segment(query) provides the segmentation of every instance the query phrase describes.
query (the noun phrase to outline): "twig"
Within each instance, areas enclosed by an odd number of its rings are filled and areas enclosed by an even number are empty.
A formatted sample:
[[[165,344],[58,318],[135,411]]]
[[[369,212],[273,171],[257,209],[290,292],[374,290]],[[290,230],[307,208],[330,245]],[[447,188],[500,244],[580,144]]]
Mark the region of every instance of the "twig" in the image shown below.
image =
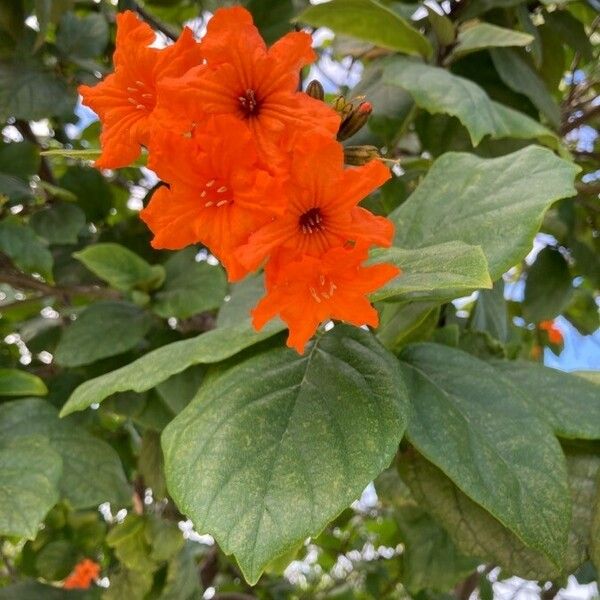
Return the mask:
[[[562,136],[577,128],[596,116],[600,116],[600,104],[592,107],[584,111],[583,110],[583,114],[566,123],[562,126],[561,130]]]
[[[147,23],[173,41],[177,41],[178,34],[171,29],[152,15],[135,0],[129,0],[128,3],[134,11],[138,13]]]

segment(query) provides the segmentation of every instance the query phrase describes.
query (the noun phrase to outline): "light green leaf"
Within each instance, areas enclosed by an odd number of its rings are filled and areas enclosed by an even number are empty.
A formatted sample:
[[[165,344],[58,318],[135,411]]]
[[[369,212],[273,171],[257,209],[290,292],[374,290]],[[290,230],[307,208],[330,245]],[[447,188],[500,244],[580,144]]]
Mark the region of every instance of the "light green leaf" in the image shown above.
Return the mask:
[[[65,55],[75,59],[89,59],[94,58],[103,52],[109,40],[109,30],[107,21],[103,13],[92,13],[80,18],[70,11],[63,15],[60,21],[56,38],[56,44],[59,50]]]
[[[52,255],[42,241],[29,226],[23,224],[11,217],[0,222],[0,250],[10,257],[17,267],[28,273],[38,273],[48,280],[52,280],[52,272],[53,260]]]
[[[560,123],[560,110],[547,88],[543,80],[534,68],[528,61],[525,56],[512,49],[506,48],[497,48],[490,51],[494,65],[502,81],[511,89],[516,92],[527,96],[538,110],[545,115],[552,126],[557,127]]]
[[[127,515],[124,521],[118,524],[110,531],[106,537],[106,543],[113,548],[118,559],[125,567],[131,570],[146,572],[153,572],[158,566],[150,556],[152,548],[146,537],[147,518],[133,513]]]
[[[58,485],[62,469],[62,459],[46,438],[39,436],[24,436],[13,440],[3,436],[0,448],[0,535],[25,537],[31,539],[35,539],[40,524],[49,510],[55,505],[59,498]]]
[[[265,293],[262,273],[257,275],[250,275],[243,280],[230,286],[230,292],[229,297],[222,305],[218,314],[216,323],[218,327],[228,327],[238,324],[247,320],[251,310]]]
[[[528,269],[524,295],[522,304],[523,316],[527,321],[534,323],[555,318],[567,307],[573,295],[572,277],[567,261],[558,250],[551,247],[546,247],[539,252],[533,265]]]
[[[192,247],[175,254],[165,263],[166,277],[164,285],[160,291],[156,293],[153,309],[158,315],[164,318],[173,317],[184,319],[205,311],[217,309],[221,304],[226,293],[227,289],[225,273],[220,266],[212,266],[206,262],[195,262],[196,249]]]
[[[31,217],[29,223],[33,230],[50,244],[76,244],[78,240],[78,234],[85,225],[85,214],[78,206],[68,203],[56,203],[35,213]]]
[[[102,301],[89,305],[81,312],[76,321],[66,328],[56,348],[55,357],[57,363],[65,367],[73,367],[90,364],[103,358],[120,354],[136,347],[148,332],[152,324],[151,317],[133,304],[122,302]]]
[[[456,35],[455,26],[451,19],[444,14],[440,14],[430,6],[424,6],[427,10],[429,20],[438,40],[442,46],[449,46],[454,42]]]
[[[543,143],[554,148],[561,147],[556,134],[543,126],[535,120],[519,112],[492,101],[483,89],[468,79],[455,75],[446,69],[429,65],[404,57],[395,57],[386,61],[387,65],[384,72],[384,82],[404,89],[411,95],[418,106],[433,114],[441,113],[456,116],[468,130],[473,144],[476,147],[484,136],[489,135],[493,138],[513,137],[520,139],[538,139]]]
[[[57,409],[44,400],[32,398],[2,403],[0,407],[0,438],[4,440],[18,440],[26,436],[39,435],[48,438],[52,447],[62,456],[63,466],[59,487],[63,495],[75,509],[94,508],[106,501],[122,506],[130,504],[130,492],[120,460],[117,454],[109,444],[85,431],[82,427],[70,420],[59,420]]]
[[[42,396],[48,393],[47,388],[42,379],[28,372],[18,369],[0,368],[0,396]]]
[[[442,301],[466,295],[479,288],[490,288],[492,284],[488,272],[486,259],[481,248],[477,246],[471,246],[462,242],[448,242],[442,244],[414,249],[406,249],[394,247],[373,252],[370,264],[391,263],[402,269],[402,274],[371,295],[371,300],[417,300],[421,301],[434,300]]]
[[[419,248],[451,241],[460,241],[468,244],[481,246],[488,261],[490,274],[494,281],[530,251],[535,233],[539,230],[544,212],[556,200],[574,195],[573,180],[579,167],[555,156],[551,151],[535,146],[529,146],[517,152],[495,159],[483,159],[467,153],[447,153],[437,160],[419,186],[406,202],[389,215],[396,226],[395,246],[407,248]]]
[[[452,51],[450,56],[450,60],[455,60],[473,52],[476,52],[491,47],[527,46],[534,41],[533,36],[522,32],[501,27],[489,23],[481,22],[473,25],[461,28],[458,37],[458,42]]]
[[[295,20],[318,27],[328,27],[337,33],[349,35],[385,48],[413,55],[421,55],[428,58],[433,51],[430,42],[407,21],[398,14],[375,0],[333,0],[324,4],[312,6],[299,15]]]
[[[395,453],[404,430],[406,397],[395,358],[384,349],[371,334],[360,329],[340,325],[314,341],[303,357],[288,349],[279,348],[247,359],[201,387],[196,398],[165,430],[162,438],[168,489],[181,510],[191,518],[197,529],[211,533],[226,553],[233,553],[247,580],[255,584],[267,564],[305,538],[317,534],[338,514],[360,495],[365,486],[388,465]]]
[[[566,546],[570,512],[565,462],[560,447],[549,426],[532,411],[520,391],[491,366],[462,351],[438,344],[416,344],[402,351],[401,361],[411,400],[411,413],[407,435],[412,444],[429,460],[445,472],[462,491],[488,511],[527,545],[541,552],[558,565],[563,559]]]
[[[99,243],[86,247],[82,250],[73,254],[75,258],[84,264],[90,271],[116,289],[126,291],[136,288],[144,290],[150,290],[160,285],[164,279],[164,269],[158,265],[153,266],[127,248],[117,243]]]
[[[531,362],[521,361],[503,361],[495,360],[490,363],[498,369],[518,387],[528,401],[532,409],[549,422],[558,436],[569,439],[586,439],[591,440],[600,439],[600,383],[594,383],[583,378]]]
[[[178,341],[158,348],[118,370],[110,372],[85,382],[75,390],[61,411],[61,416],[84,409],[95,403],[99,403],[112,394],[130,390],[141,392],[148,390],[172,376],[183,371],[194,364],[219,362],[236,354],[245,348],[270,337],[284,328],[283,324],[275,323],[268,325],[259,332],[254,331],[249,322],[246,321],[235,326],[216,329],[187,340]]]

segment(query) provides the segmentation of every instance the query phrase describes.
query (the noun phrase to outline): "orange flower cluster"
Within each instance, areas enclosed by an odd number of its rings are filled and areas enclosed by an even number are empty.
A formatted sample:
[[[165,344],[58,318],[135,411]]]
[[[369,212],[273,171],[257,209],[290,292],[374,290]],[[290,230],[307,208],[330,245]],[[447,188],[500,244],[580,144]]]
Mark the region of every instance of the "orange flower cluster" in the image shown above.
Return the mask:
[[[63,588],[70,589],[88,589],[91,585],[100,575],[100,566],[95,562],[89,559],[84,559],[76,564],[71,574],[63,581]]]
[[[393,265],[364,266],[370,246],[390,246],[393,235],[393,223],[358,206],[361,200],[391,177],[388,169],[377,159],[361,167],[345,168],[343,148],[336,139],[340,125],[340,114],[322,101],[298,91],[300,69],[316,59],[308,33],[291,32],[268,48],[254,25],[250,13],[241,7],[218,9],[209,23],[206,35],[197,43],[187,28],[175,44],[163,49],[150,47],[156,35],[130,11],[118,14],[114,73],[94,87],[80,87],[84,102],[97,112],[102,122],[102,154],[95,166],[106,168],[125,166],[137,158],[143,145],[149,152],[149,165],[166,184],[154,194],[141,216],[155,236],[151,244],[157,248],[178,249],[197,242],[206,245],[225,267],[230,281],[237,281],[264,264],[267,294],[253,311],[254,326],[259,328],[277,314],[290,326],[288,345],[301,352],[321,322],[334,318],[355,324],[377,326],[378,315],[365,296],[400,273]]]

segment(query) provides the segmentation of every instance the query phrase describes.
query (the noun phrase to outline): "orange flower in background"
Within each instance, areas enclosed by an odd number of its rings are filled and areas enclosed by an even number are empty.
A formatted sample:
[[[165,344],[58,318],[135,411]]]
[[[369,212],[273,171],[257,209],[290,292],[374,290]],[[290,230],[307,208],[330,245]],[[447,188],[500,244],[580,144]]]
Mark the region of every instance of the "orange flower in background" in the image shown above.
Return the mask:
[[[179,249],[191,244],[200,242],[208,246],[227,269],[230,281],[237,281],[249,272],[237,259],[235,249],[246,242],[250,234],[285,209],[287,198],[284,193],[282,176],[275,177],[261,167],[252,135],[246,127],[240,127],[231,116],[212,117],[196,130],[191,138],[159,130],[152,139],[149,165],[171,188],[162,187],[155,193],[147,207],[141,213],[141,217],[155,235],[152,244],[155,248]]]
[[[89,559],[84,559],[76,564],[71,574],[63,581],[63,588],[68,589],[88,589],[91,585],[100,575],[100,565]]]
[[[252,312],[254,327],[260,329],[272,318],[278,315],[287,323],[290,333],[286,344],[303,354],[306,342],[311,338],[320,324],[333,318],[357,325],[369,325],[374,327],[378,325],[378,314],[368,300],[366,296],[399,274],[400,270],[392,265],[384,264],[365,267],[360,265],[368,256],[365,248],[346,249],[337,247],[328,251],[320,258],[305,255],[298,260],[288,264],[286,270],[279,274],[274,283],[267,285],[267,293]]]
[[[270,222],[251,236],[247,244],[238,250],[240,261],[252,270],[256,269],[268,255],[274,263],[281,264],[298,258],[304,254],[317,257],[331,248],[348,244],[376,245],[389,246],[393,237],[393,224],[388,219],[374,215],[357,205],[366,196],[390,178],[389,168],[376,159],[361,167],[344,168],[343,150],[340,143],[322,136],[307,135],[298,138],[292,164],[290,168],[290,191],[289,206],[285,214]]]
[[[560,330],[555,324],[553,320],[548,320],[538,323],[538,329],[546,332],[550,343],[558,345],[562,344],[564,340],[562,334]]]
[[[163,49],[149,48],[155,39],[155,32],[130,10],[117,14],[116,50],[114,56],[115,72],[93,87],[83,85],[78,88],[85,105],[93,109],[101,119],[103,127],[101,137],[102,154],[94,165],[100,168],[116,168],[128,165],[137,159],[140,153],[140,145],[148,145],[150,133],[156,126],[153,116],[156,99],[156,85],[161,78],[181,75],[202,61],[200,44],[196,42],[190,29],[185,29],[176,43]]]
[[[157,116],[171,129],[184,132],[210,115],[226,114],[232,116],[241,124],[248,125],[256,138],[261,157],[270,164],[280,164],[289,150],[293,135],[296,131],[312,131],[335,137],[340,120],[336,112],[325,104],[298,90],[300,69],[315,60],[316,55],[311,46],[311,36],[301,32],[288,33],[268,49],[253,23],[251,14],[242,7],[217,9],[208,25],[207,33],[202,42],[203,53],[208,64],[192,69],[182,77],[166,80],[160,83]]]

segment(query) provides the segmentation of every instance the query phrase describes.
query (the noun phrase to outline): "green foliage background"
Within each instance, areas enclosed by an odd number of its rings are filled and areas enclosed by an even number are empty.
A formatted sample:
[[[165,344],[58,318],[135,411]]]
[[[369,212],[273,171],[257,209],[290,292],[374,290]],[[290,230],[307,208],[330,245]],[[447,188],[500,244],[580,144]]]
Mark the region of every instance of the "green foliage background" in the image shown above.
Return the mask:
[[[325,61],[312,71],[334,98],[335,87],[350,100],[363,95],[375,106],[369,123],[346,144],[375,146],[396,164],[393,179],[364,202],[375,213],[388,215],[396,224],[395,247],[373,254],[372,261],[396,262],[405,273],[372,296],[382,316],[375,332],[342,325],[320,332],[303,357],[285,348],[282,324],[274,322],[258,334],[249,326],[248,311],[263,291],[259,277],[229,287],[221,268],[200,246],[170,253],[151,250],[149,233],[136,216],[157,183],[142,165],[100,173],[90,165],[98,150],[99,123],[82,124],[75,88],[110,73],[116,10],[134,9],[167,39],[176,36],[186,20],[199,30],[210,11],[226,2],[177,0],[0,0],[0,378],[0,600],[84,598],[187,600],[211,596],[218,600],[255,598],[426,599],[492,597],[491,582],[515,575],[540,582],[543,598],[553,598],[571,573],[582,583],[597,581],[600,556],[600,379],[597,372],[566,374],[540,365],[543,348],[559,353],[562,347],[538,324],[562,316],[584,336],[599,329],[600,251],[600,64],[600,8],[596,1],[460,0],[443,3],[341,0],[311,6],[306,0],[250,0],[246,2],[268,43],[297,26],[332,29],[337,35],[317,48],[324,61],[340,60],[337,74],[363,67],[356,87],[328,80]],[[64,591],[60,583],[83,557],[100,562],[103,579],[87,591]],[[537,232],[545,233],[543,249],[526,261]],[[505,300],[504,285],[525,290],[521,298]],[[377,496],[353,505],[371,481]]]

